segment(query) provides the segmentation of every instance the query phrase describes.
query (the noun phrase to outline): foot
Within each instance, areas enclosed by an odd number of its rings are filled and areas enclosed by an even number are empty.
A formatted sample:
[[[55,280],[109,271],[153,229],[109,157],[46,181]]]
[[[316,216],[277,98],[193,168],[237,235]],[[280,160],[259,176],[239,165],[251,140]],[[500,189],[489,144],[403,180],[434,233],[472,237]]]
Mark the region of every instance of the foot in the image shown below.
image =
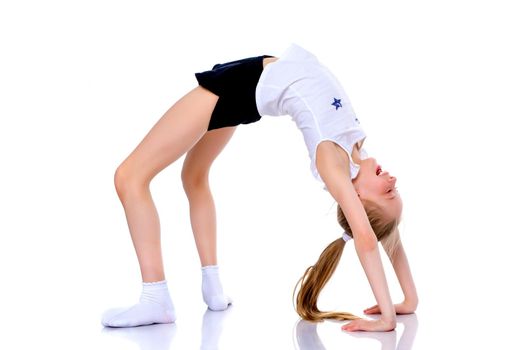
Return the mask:
[[[224,294],[221,282],[220,282],[218,266],[216,265],[210,265],[202,268],[203,279],[202,282],[202,287],[203,299],[208,306],[210,310],[215,311],[222,311],[228,308],[228,307],[232,302],[231,298]]]
[[[173,323],[176,319],[174,310],[168,290],[166,281],[143,283],[143,289],[142,294],[138,303],[128,308],[111,309],[105,312],[102,318],[102,325],[110,327],[131,327],[161,323]]]

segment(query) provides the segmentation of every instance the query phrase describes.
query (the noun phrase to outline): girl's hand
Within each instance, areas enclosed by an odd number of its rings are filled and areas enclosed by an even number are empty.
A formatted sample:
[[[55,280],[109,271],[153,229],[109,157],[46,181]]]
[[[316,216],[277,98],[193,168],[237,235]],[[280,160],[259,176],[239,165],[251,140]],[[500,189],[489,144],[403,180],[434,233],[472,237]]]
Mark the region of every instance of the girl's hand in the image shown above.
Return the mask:
[[[395,321],[393,322],[387,322],[381,319],[373,320],[360,319],[356,319],[342,326],[341,330],[350,332],[355,331],[373,331],[377,332],[382,331],[390,331],[394,330],[396,325]]]
[[[406,301],[402,303],[396,304],[394,305],[396,313],[397,314],[410,314],[415,312],[417,305],[414,304]],[[371,307],[364,310],[365,315],[366,314],[379,314],[381,313],[380,309],[378,305],[375,305]]]

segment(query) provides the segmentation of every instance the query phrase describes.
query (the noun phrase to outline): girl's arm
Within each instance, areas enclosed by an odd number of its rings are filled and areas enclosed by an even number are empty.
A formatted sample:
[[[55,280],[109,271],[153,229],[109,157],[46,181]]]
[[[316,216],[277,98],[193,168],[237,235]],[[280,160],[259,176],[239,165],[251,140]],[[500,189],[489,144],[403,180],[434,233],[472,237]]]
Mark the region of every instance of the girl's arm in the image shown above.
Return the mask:
[[[396,274],[404,295],[404,302],[395,305],[396,313],[401,314],[414,313],[418,305],[418,297],[414,281],[413,280],[408,261],[408,260],[400,239],[392,255],[389,255],[389,258],[392,263],[394,270]],[[365,310],[366,314],[380,313],[380,311],[377,305],[376,305]]]
[[[398,244],[395,249],[393,255],[388,256],[391,262],[404,295],[406,299],[401,303],[393,305],[397,314],[410,314],[415,312],[419,301],[416,289],[412,275],[406,254],[400,239]],[[365,314],[376,314],[381,313],[379,306],[375,305],[365,310]],[[400,234],[397,232],[398,238]]]
[[[389,256],[403,292],[405,298],[404,303],[408,309],[404,311],[409,311],[408,313],[414,312],[416,310],[418,303],[418,297],[415,285],[410,269],[407,257],[404,250],[404,249],[400,239],[399,242],[393,254],[393,256]]]
[[[377,320],[369,320],[361,319],[355,320],[342,327],[346,330],[359,330],[382,331],[392,330],[396,327],[395,310],[390,295],[378,248],[377,239],[370,224],[363,206],[354,189],[349,172],[349,160],[348,155],[341,147],[330,141],[324,141],[319,144],[317,150],[316,165],[320,175],[330,193],[340,206],[352,230],[356,251],[381,311],[381,318]]]

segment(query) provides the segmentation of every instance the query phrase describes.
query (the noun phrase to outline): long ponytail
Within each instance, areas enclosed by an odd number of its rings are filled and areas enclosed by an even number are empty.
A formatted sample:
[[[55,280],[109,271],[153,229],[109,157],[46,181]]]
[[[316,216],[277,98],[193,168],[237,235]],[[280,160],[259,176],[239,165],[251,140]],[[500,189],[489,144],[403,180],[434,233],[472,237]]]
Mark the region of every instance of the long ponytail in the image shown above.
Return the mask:
[[[333,274],[340,260],[346,242],[342,238],[338,238],[326,247],[320,256],[316,264],[307,268],[302,278],[297,283],[294,290],[294,295],[300,283],[299,291],[296,298],[296,310],[300,317],[306,320],[313,321],[320,321],[324,319],[347,320],[351,320],[360,318],[350,313],[344,312],[330,312],[320,311],[317,306],[317,301],[321,291]]]

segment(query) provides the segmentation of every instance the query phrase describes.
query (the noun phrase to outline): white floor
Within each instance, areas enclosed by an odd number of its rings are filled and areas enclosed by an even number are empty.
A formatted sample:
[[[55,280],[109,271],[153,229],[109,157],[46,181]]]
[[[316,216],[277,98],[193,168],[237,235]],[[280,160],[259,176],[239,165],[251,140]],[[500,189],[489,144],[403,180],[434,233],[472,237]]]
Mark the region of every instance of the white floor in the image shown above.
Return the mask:
[[[523,11],[517,1],[372,2],[327,0],[321,3],[266,0],[254,22],[255,5],[241,0],[156,2],[102,1],[78,2],[56,0],[0,2],[0,269],[0,349],[316,349],[523,349],[524,277],[525,256],[523,135],[525,63]],[[150,187],[161,219],[165,271],[178,317],[176,324],[123,329],[104,329],[99,317],[107,308],[130,305],[139,298],[141,280],[125,217],[113,185],[113,173],[160,117],[179,98],[196,85],[193,72],[209,69],[215,63],[261,54],[279,55],[292,41],[314,51],[341,81],[368,136],[365,142],[368,153],[397,178],[404,205],[401,233],[421,300],[416,315],[399,316],[395,333],[343,333],[338,322],[300,323],[291,303],[295,283],[328,243],[340,236],[333,200],[311,177],[308,155],[300,133],[290,119],[265,117],[254,125],[241,126],[213,166],[211,179],[217,210],[221,274],[224,288],[234,298],[234,307],[223,313],[207,312],[200,295],[200,266],[194,246],[185,195],[180,183],[181,159],[160,173]],[[321,295],[318,307],[360,313],[375,302],[352,245],[348,245],[335,275]],[[384,264],[393,301],[400,302],[403,297],[391,266]]]
[[[99,310],[85,308],[79,299],[76,305],[71,305],[68,311],[56,304],[44,308],[49,310],[57,306],[61,311],[43,315],[44,307],[5,323],[2,328],[2,348],[23,349],[41,347],[89,349],[137,349],[148,350],[187,349],[348,349],[456,349],[519,348],[521,336],[517,335],[515,326],[493,323],[506,319],[457,311],[435,310],[431,312],[423,310],[413,315],[398,316],[398,326],[394,332],[380,333],[347,333],[340,331],[340,322],[325,322],[317,324],[298,320],[290,310],[279,310],[264,302],[258,309],[254,303],[240,302],[223,313],[206,311],[201,303],[181,303],[176,324],[146,326],[131,328],[103,328],[98,322],[97,314]]]
[[[246,325],[247,320],[240,317],[240,312],[233,308],[225,312],[215,312],[207,311],[202,314],[202,323],[195,320],[185,327],[191,329],[193,333],[191,337],[181,334],[178,325],[156,325],[125,329],[104,328],[101,333],[100,345],[109,347],[121,345],[133,344],[140,349],[157,349],[161,350],[173,348],[216,349],[234,349],[247,347],[255,349],[339,349],[357,347],[361,349],[396,349],[429,348],[425,342],[419,342],[413,347],[418,328],[418,320],[417,315],[408,315],[399,317],[399,326],[396,331],[385,333],[343,333],[338,330],[339,323],[327,322],[318,324],[305,321],[298,321],[287,326],[284,322],[275,322],[263,325],[256,321],[249,326]],[[182,339],[187,339],[183,344]]]

